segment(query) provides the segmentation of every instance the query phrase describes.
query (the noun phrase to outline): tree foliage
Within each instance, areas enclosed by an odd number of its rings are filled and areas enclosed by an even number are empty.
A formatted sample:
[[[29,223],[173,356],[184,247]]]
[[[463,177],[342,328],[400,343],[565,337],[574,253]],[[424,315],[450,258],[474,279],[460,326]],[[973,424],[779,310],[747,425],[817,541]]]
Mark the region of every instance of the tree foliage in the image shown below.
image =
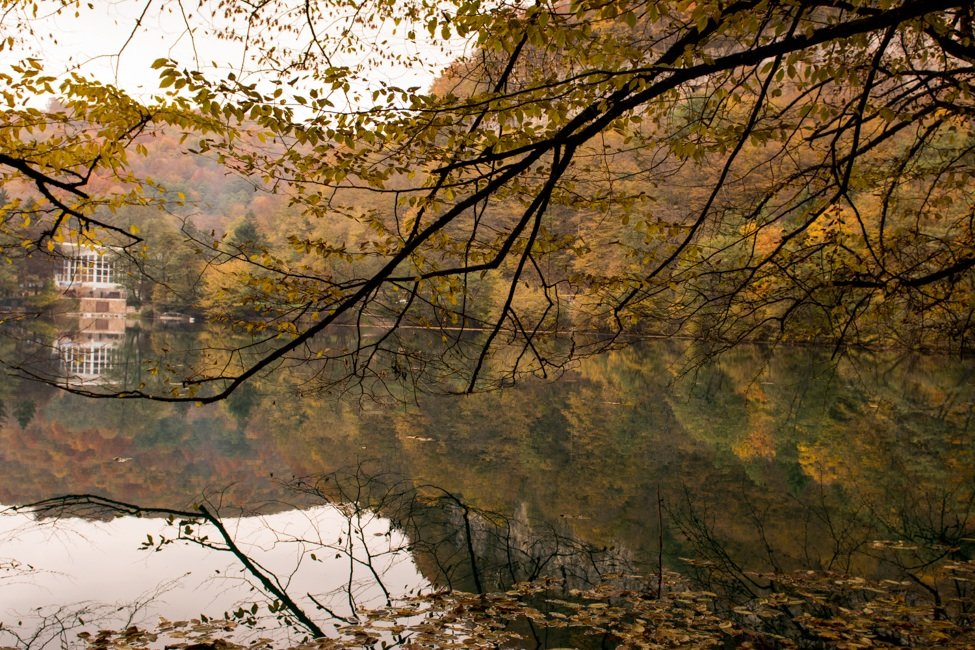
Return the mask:
[[[119,245],[136,259],[148,253],[126,217],[130,205],[178,213],[188,201],[138,169],[153,136],[178,137],[183,157],[211,159],[264,195],[282,198],[274,218],[255,213],[231,233],[190,236],[208,271],[201,304],[248,335],[239,342],[212,348],[195,367],[174,369],[164,386],[122,386],[113,396],[202,401],[221,400],[254,375],[304,366],[308,390],[400,380],[415,390],[462,392],[503,385],[525,374],[556,375],[575,357],[604,349],[629,331],[695,335],[721,348],[749,338],[827,341],[835,345],[891,343],[970,350],[973,312],[972,94],[975,50],[972,5],[958,0],[821,0],[490,2],[471,0],[440,2],[202,2],[177,17],[195,45],[216,37],[237,44],[243,54],[233,72],[159,55],[159,93],[142,99],[74,72],[59,78],[45,67],[45,16],[83,13],[81,2],[6,3],[4,54],[20,60],[0,76],[6,110],[0,135],[0,182],[7,193],[1,234],[9,258],[76,240]],[[385,82],[378,71],[427,67],[422,41],[467,44],[430,90]],[[353,344],[337,349],[320,335],[342,325],[354,327]],[[141,22],[154,8],[147,2],[126,43],[147,38]],[[416,327],[438,330],[439,343],[415,335]],[[45,110],[29,107],[45,96],[58,101]]]

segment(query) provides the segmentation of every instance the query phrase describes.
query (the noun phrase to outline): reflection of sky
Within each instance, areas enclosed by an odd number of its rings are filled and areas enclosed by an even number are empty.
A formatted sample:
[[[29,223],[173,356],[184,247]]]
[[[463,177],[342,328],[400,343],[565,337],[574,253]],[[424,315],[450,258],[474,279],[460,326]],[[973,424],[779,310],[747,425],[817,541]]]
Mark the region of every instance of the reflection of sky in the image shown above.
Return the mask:
[[[247,55],[242,45],[208,37],[203,33],[210,19],[199,12],[188,11],[185,19],[178,3],[149,3],[132,0],[120,0],[112,2],[95,2],[90,10],[83,2],[77,9],[73,6],[58,13],[49,13],[30,21],[34,34],[25,38],[31,54],[42,58],[47,72],[60,77],[68,71],[76,70],[101,81],[115,84],[136,96],[146,98],[158,92],[158,72],[151,69],[152,62],[162,57],[174,59],[182,66],[224,75],[232,70],[247,81],[260,81],[240,72],[255,67],[246,63]],[[417,41],[409,41],[403,36],[409,28],[404,24],[393,35],[391,27],[365,36],[376,44],[376,52],[396,52],[415,56],[421,64],[409,68],[389,65],[373,67],[364,83],[374,88],[382,81],[401,87],[415,86],[426,89],[443,68],[464,50],[465,43],[430,39],[425,28],[415,29]],[[353,56],[332,58],[334,64],[354,66],[368,59],[364,52]],[[0,30],[11,21],[0,18]],[[187,29],[187,20],[194,28],[192,35]]]
[[[0,620],[5,628],[19,629],[21,637],[39,624],[39,614],[96,607],[109,618],[88,617],[93,630],[126,626],[134,602],[145,603],[132,622],[142,626],[154,626],[162,615],[171,620],[197,618],[201,613],[218,617],[239,606],[261,600],[249,587],[257,581],[244,582],[241,564],[229,554],[182,542],[173,543],[156,552],[139,548],[150,534],[155,541],[176,535],[176,528],[159,519],[119,518],[108,523],[76,519],[35,522],[25,514],[5,514],[0,517]],[[349,612],[344,590],[349,580],[349,558],[321,545],[335,545],[341,536],[344,542],[348,519],[334,507],[324,506],[304,511],[291,511],[267,516],[229,519],[225,522],[239,546],[288,585],[288,593],[305,606],[327,633],[331,626],[319,616],[304,594],[311,593],[342,616]],[[388,537],[389,521],[369,514],[361,529],[385,586],[395,595],[425,584],[408,552],[399,550],[407,541],[395,530]],[[359,566],[356,570],[353,591],[360,606],[375,607],[383,604],[381,592],[367,571]],[[204,532],[213,540],[220,536],[212,527]],[[364,558],[361,541],[354,551],[357,558]],[[0,630],[0,646],[11,642]],[[318,560],[309,559],[313,551]]]

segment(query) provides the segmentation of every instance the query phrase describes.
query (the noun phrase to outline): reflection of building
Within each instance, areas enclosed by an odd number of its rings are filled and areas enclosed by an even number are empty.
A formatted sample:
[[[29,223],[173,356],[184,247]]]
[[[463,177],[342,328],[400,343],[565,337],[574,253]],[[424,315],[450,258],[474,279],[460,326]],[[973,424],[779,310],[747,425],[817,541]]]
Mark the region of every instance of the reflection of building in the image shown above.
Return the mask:
[[[62,244],[60,248],[63,258],[61,268],[55,273],[55,282],[63,298],[76,301],[76,306],[67,314],[72,320],[72,331],[59,337],[55,346],[68,380],[86,382],[96,381],[114,365],[117,350],[124,338],[126,326],[126,288],[118,282],[118,255],[113,249]]]
[[[80,337],[62,336],[56,343],[56,350],[62,364],[66,379],[71,383],[86,383],[98,381],[106,371],[111,369],[115,364],[121,340],[95,341],[87,340],[84,336]]]

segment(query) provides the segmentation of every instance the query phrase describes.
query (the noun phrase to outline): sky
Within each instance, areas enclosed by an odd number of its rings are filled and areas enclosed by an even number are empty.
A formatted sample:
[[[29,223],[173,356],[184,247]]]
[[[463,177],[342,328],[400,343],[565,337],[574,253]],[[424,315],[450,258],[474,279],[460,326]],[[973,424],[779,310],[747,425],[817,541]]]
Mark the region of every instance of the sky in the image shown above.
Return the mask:
[[[59,77],[70,71],[77,71],[101,81],[119,86],[135,97],[146,100],[158,92],[158,71],[151,69],[152,62],[161,57],[173,58],[182,65],[222,76],[232,70],[239,73],[245,56],[243,45],[207,36],[204,32],[209,21],[206,15],[191,12],[198,4],[167,0],[91,0],[69,10],[41,12],[37,18],[31,17],[28,24],[33,34],[20,29],[27,50],[43,60],[47,72]],[[372,71],[365,83],[377,84],[382,81],[401,87],[415,86],[426,90],[449,61],[463,53],[466,44],[462,42],[409,42],[386,31],[378,35],[389,43],[386,47],[419,54],[423,65],[409,67],[386,66]],[[0,15],[0,37],[13,31],[17,16]],[[10,51],[0,52],[0,67],[14,58]],[[40,3],[43,8],[60,4],[53,0]],[[187,20],[196,27],[192,36],[186,27]],[[416,35],[422,38],[427,35],[426,29],[416,29]],[[354,59],[339,62],[350,66],[358,62]],[[26,18],[25,9],[20,9],[19,18]]]

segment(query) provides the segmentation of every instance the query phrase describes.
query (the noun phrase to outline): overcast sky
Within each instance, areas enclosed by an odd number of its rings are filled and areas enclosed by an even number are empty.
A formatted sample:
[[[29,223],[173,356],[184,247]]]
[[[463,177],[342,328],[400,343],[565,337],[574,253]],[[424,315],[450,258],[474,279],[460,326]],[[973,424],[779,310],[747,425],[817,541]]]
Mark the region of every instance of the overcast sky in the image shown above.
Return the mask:
[[[199,28],[190,38],[179,2],[160,0],[93,0],[91,10],[82,2],[76,17],[74,9],[30,20],[34,35],[23,34],[31,51],[43,59],[47,73],[59,76],[70,70],[78,70],[101,81],[116,84],[137,97],[147,98],[158,91],[158,72],[151,69],[152,62],[161,57],[173,58],[182,65],[212,72],[240,69],[244,52],[241,45],[207,37]],[[408,69],[389,67],[375,70],[368,78],[373,84],[383,80],[401,87],[417,86],[425,90],[452,58],[463,52],[464,43],[407,43],[401,38],[390,37],[390,46],[422,54],[424,65]],[[191,23],[198,26],[205,25],[203,16],[190,15]],[[3,21],[3,31],[10,30],[10,17]],[[426,36],[426,29],[417,29],[418,36]],[[357,63],[350,59],[346,64]]]

